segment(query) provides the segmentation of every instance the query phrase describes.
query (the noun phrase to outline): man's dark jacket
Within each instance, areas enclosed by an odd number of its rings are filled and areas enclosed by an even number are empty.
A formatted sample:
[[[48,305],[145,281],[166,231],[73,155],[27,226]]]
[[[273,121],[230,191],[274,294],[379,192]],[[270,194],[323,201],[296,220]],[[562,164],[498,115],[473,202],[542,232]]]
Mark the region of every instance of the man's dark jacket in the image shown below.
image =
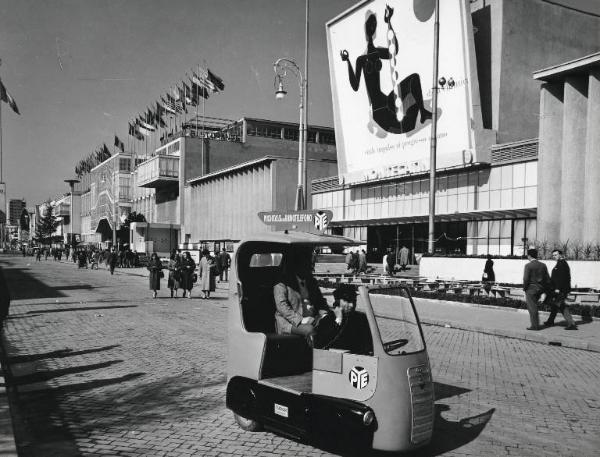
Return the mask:
[[[343,316],[342,324],[339,327],[335,322],[335,316],[332,311],[322,318],[318,325],[317,332],[317,340],[314,347],[328,349],[328,348],[347,350],[354,354],[368,355],[373,353],[373,346],[372,339],[367,317],[364,313],[357,311],[353,311]]]
[[[545,264],[536,260],[532,260],[526,264],[524,268],[523,287],[524,291],[532,293],[539,293],[546,292],[550,284],[550,280],[547,268]]]
[[[551,282],[553,290],[559,290],[563,294],[568,294],[571,290],[571,281],[570,268],[567,262],[563,259],[559,259],[556,264],[552,271],[551,276]]]

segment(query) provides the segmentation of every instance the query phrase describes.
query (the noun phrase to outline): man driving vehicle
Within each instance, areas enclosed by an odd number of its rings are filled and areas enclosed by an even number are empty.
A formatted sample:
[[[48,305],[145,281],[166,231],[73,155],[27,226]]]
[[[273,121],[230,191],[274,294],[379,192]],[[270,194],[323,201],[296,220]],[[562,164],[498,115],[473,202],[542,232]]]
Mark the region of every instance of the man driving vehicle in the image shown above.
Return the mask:
[[[357,288],[350,284],[340,284],[333,293],[334,299],[333,310],[320,320],[315,340],[315,347],[322,349],[343,349],[355,354],[367,355],[373,353],[373,343],[367,317],[364,313],[356,311]]]
[[[315,279],[312,275],[312,265],[311,260],[312,248],[297,247],[287,253],[283,260],[283,279],[275,285],[273,290],[276,307],[275,317],[277,333],[284,334],[296,334],[309,337],[315,334],[315,328],[318,320],[328,312],[328,307]]]

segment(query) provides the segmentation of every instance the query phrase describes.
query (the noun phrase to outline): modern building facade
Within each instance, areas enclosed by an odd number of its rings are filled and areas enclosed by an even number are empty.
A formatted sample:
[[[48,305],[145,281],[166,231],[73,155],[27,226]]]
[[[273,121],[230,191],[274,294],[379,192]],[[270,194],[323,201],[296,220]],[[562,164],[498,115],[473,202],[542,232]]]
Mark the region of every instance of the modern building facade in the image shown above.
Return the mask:
[[[141,248],[152,239],[154,248],[164,252],[165,242],[182,244],[223,243],[238,239],[252,231],[271,230],[259,221],[257,212],[278,209],[293,209],[297,179],[298,155],[298,125],[253,118],[243,118],[238,121],[206,119],[204,132],[197,136],[193,129],[185,129],[175,138],[158,148],[152,156],[138,166],[134,174],[135,187],[132,210],[145,216],[148,223],[132,224],[131,236],[135,246]],[[308,159],[307,174],[309,180],[331,175],[336,169],[334,129],[309,125],[307,140]]]
[[[8,211],[9,217],[8,224],[14,226],[18,226],[23,210],[26,209],[26,201],[23,199],[9,199],[9,206]]]
[[[103,243],[107,244],[112,242],[131,210],[133,193],[132,171],[134,167],[134,156],[130,153],[117,153],[98,165],[81,177],[81,182],[75,184],[75,195],[80,195],[81,241],[97,244]],[[123,243],[128,242],[126,234],[116,241]]]
[[[493,132],[495,140],[492,146],[474,155],[490,159],[438,170],[436,182],[435,251],[441,253],[521,255],[524,247],[535,240],[574,236],[584,239],[583,228],[573,229],[575,220],[585,221],[583,203],[573,205],[575,195],[588,195],[589,189],[598,189],[598,142],[590,128],[599,118],[591,105],[596,97],[597,74],[591,68],[595,57],[588,57],[578,70],[569,73],[561,66],[539,73],[535,80],[531,77],[534,71],[597,51],[600,47],[600,17],[542,0],[488,0],[471,2],[471,15],[483,128]],[[429,201],[429,170],[417,170],[398,176],[384,177],[363,182],[344,183],[337,175],[312,182],[312,206],[333,211],[332,231],[365,241],[370,261],[379,261],[387,249],[405,245],[415,253],[427,252]],[[594,216],[587,216],[587,226],[598,226],[600,211],[594,210]],[[563,178],[563,191],[547,189]],[[565,204],[550,208],[558,193]],[[545,81],[540,114],[540,85],[537,80]],[[541,155],[549,149],[555,152],[545,162]],[[538,182],[540,178],[542,196],[538,207]],[[554,174],[546,174],[548,167],[554,168]],[[557,227],[567,225],[571,227],[568,231]],[[540,127],[540,144],[538,149],[538,131]],[[588,33],[573,33],[574,29]]]
[[[600,243],[600,52],[534,72],[534,78],[542,83],[540,93],[540,133],[538,217],[538,237],[549,242]]]

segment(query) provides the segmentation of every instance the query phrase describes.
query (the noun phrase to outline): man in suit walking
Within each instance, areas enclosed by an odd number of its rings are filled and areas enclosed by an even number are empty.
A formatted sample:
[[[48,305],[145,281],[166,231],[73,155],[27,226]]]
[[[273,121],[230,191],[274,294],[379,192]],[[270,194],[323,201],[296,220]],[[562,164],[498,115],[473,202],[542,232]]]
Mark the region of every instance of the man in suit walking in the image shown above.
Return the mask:
[[[562,251],[556,249],[552,252],[552,256],[557,262],[551,273],[551,285],[553,293],[552,299],[551,310],[548,320],[544,322],[544,326],[553,326],[555,318],[559,310],[563,315],[567,323],[565,330],[578,330],[576,326],[569,310],[565,303],[566,297],[571,290],[571,280],[570,269],[563,255]]]
[[[531,330],[539,330],[543,328],[539,323],[538,302],[545,301],[549,287],[550,280],[547,268],[545,264],[537,260],[538,254],[536,249],[528,249],[527,254],[529,262],[524,266],[523,289],[525,292],[528,311],[530,316],[531,326],[526,329]]]

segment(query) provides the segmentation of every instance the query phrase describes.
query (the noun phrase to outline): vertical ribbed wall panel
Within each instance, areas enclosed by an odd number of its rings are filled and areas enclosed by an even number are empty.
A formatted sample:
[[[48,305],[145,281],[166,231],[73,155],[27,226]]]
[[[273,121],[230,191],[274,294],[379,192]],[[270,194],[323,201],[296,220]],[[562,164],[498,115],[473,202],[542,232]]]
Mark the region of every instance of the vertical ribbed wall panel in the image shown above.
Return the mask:
[[[564,87],[563,83],[544,83],[541,88],[540,101],[540,128],[538,162],[538,208],[537,239],[551,241],[559,241],[560,233],[561,198],[561,182],[562,166],[561,162],[563,133],[563,95]]]
[[[586,136],[587,92],[588,78],[574,76],[566,78],[564,90],[564,105],[562,154],[561,209],[561,216],[560,241],[581,241],[583,234],[584,201],[585,189],[585,167]]]
[[[587,131],[585,161],[585,189],[584,208],[583,241],[588,242],[600,242],[600,69],[596,68],[590,72],[588,87],[587,122]]]

